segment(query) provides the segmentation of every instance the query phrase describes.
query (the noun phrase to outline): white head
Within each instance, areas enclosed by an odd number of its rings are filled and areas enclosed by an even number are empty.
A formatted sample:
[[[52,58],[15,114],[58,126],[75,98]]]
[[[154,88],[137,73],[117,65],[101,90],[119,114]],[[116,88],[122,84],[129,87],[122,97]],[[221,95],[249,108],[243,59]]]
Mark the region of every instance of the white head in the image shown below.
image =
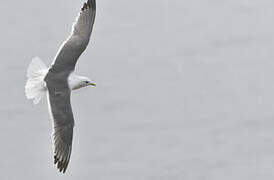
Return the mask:
[[[83,76],[79,76],[77,75],[71,74],[68,79],[68,83],[71,90],[75,90],[83,87],[90,86],[96,86],[96,83],[88,78]]]

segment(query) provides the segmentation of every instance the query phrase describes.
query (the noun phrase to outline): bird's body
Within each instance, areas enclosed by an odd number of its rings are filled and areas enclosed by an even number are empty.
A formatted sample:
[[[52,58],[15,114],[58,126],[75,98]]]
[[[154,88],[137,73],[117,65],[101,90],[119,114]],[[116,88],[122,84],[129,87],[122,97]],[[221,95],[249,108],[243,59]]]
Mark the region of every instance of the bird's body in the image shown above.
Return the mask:
[[[25,87],[25,91],[27,99],[32,99],[36,105],[46,93],[47,95],[49,110],[50,115],[53,121],[53,134],[54,156],[54,162],[59,170],[61,172],[65,173],[69,162],[72,148],[72,144],[74,121],[70,100],[71,92],[73,90],[90,85],[95,86],[95,84],[88,78],[74,74],[74,70],[78,59],[89,43],[90,36],[92,31],[95,18],[96,6],[95,0],[88,0],[84,5],[74,25],[71,33],[67,40],[63,44],[59,50],[52,64],[48,69],[46,66],[38,57],[34,58],[29,66],[27,74],[28,80]]]

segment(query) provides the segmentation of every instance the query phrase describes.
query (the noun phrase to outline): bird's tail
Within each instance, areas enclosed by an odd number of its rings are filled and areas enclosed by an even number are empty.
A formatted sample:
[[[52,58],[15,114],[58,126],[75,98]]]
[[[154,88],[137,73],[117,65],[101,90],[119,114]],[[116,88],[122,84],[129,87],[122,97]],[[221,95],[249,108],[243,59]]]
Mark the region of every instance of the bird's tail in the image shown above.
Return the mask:
[[[46,92],[47,88],[46,89],[46,84],[44,80],[44,78],[48,71],[48,69],[41,59],[38,57],[34,57],[36,58],[33,58],[28,68],[27,73],[27,77],[28,79],[25,86],[25,94],[27,98],[28,99],[32,99],[34,104],[38,104],[39,102],[43,97]]]

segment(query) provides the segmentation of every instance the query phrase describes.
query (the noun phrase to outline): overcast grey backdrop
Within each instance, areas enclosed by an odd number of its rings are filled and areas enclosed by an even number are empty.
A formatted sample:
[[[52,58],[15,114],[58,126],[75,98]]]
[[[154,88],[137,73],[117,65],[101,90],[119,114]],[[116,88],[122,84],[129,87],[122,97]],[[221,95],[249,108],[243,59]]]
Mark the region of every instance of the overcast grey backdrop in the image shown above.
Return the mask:
[[[140,0],[136,1],[122,0],[97,0],[97,16],[91,41],[86,51],[81,57],[76,71],[97,81],[98,86],[94,88],[85,88],[73,93],[72,102],[76,123],[71,161],[67,173],[63,175],[59,174],[54,166],[51,145],[51,125],[45,99],[37,106],[26,100],[24,94],[25,74],[32,57],[39,56],[49,65],[60,45],[70,32],[71,25],[85,0],[30,0],[26,1],[0,1],[1,31],[0,55],[1,61],[0,72],[1,92],[0,112],[1,116],[0,137],[0,180],[25,180],[34,179],[47,180],[64,179],[68,180],[83,179],[110,180],[252,180],[272,180],[274,176],[274,48],[274,0],[194,0],[190,1],[174,0]]]

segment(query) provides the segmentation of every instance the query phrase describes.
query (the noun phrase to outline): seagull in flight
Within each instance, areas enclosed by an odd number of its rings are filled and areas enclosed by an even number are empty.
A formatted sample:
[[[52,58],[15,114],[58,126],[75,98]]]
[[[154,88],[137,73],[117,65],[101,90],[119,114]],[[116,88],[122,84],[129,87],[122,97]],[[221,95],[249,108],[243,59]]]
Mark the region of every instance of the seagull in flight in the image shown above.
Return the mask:
[[[32,100],[35,105],[43,98],[44,94],[47,94],[49,113],[53,122],[53,131],[52,135],[54,154],[54,161],[59,171],[65,173],[69,164],[72,148],[73,131],[74,123],[74,119],[70,101],[71,91],[88,86],[96,86],[95,82],[86,77],[74,74],[75,66],[79,57],[87,47],[94,24],[96,11],[96,0],[87,0],[82,7],[76,21],[73,25],[71,33],[67,39],[60,48],[51,66],[47,67],[40,58],[36,57],[32,59],[27,71],[27,81],[25,87],[25,94],[27,98]]]

